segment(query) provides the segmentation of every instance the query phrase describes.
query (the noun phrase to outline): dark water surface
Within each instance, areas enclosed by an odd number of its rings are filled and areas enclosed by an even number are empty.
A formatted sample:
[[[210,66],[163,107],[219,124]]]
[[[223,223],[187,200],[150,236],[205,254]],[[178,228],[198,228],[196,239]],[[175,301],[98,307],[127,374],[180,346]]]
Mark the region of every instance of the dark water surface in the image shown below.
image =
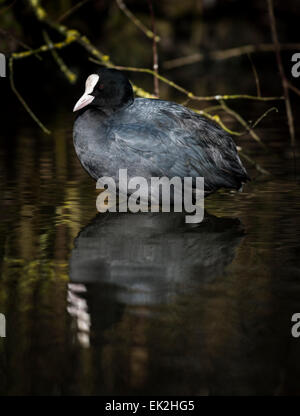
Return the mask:
[[[287,131],[273,128],[270,122],[260,133],[272,150],[268,155],[249,139],[242,144],[251,154],[258,153],[257,160],[273,174],[265,177],[250,169],[253,179],[241,193],[220,192],[206,200],[207,215],[204,222],[196,226],[186,225],[181,214],[96,214],[95,203],[97,195],[94,183],[81,168],[72,146],[71,119],[57,124],[52,137],[44,136],[29,122],[26,127],[15,127],[1,142],[0,153],[1,232],[0,237],[0,312],[7,316],[7,338],[0,338],[0,394],[189,394],[202,395],[225,394],[300,394],[300,340],[291,336],[291,315],[300,311],[300,189],[294,175],[291,151],[280,143],[288,142]]]

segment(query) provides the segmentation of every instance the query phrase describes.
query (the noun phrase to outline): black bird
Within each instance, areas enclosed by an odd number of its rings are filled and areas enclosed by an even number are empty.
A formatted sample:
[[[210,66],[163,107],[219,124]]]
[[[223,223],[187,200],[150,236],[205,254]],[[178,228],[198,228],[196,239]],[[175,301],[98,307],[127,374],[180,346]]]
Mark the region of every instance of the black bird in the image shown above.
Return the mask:
[[[134,98],[132,87],[127,77],[124,73],[114,69],[101,68],[87,78],[84,94],[75,105],[74,111],[80,111],[75,121],[73,133],[75,150],[82,165],[95,180],[104,176],[112,177],[118,183],[119,169],[127,169],[128,177],[141,176],[149,180],[152,177],[204,177],[204,187],[206,195],[222,188],[240,189],[249,177],[239,158],[236,146],[229,134],[213,122],[181,105],[172,102],[156,99]]]

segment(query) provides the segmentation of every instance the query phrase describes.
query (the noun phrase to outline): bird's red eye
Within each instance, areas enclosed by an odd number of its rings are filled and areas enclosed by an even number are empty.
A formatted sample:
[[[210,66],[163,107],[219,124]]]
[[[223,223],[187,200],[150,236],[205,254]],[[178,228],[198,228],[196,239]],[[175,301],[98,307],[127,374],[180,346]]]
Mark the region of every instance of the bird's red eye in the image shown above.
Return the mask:
[[[101,89],[105,88],[104,87],[104,84],[99,84],[98,88]]]

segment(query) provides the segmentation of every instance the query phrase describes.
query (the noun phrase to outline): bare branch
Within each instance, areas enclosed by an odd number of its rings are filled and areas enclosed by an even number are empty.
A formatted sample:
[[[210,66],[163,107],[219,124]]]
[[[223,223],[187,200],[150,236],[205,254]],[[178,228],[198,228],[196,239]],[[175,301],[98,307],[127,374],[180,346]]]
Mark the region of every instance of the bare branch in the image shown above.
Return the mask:
[[[77,3],[71,8],[61,15],[57,20],[58,23],[60,23],[67,18],[76,11],[88,2],[91,0],[83,0]]]
[[[219,115],[212,115],[207,112],[208,111],[203,110],[191,109],[195,112],[206,117],[207,118],[213,121],[219,125],[227,132],[232,135],[239,136],[240,136],[244,133],[240,132],[237,132],[230,129],[225,125]],[[221,106],[217,106],[220,108],[221,108]]]
[[[255,80],[257,92],[257,96],[261,97],[261,92],[260,83],[257,71],[252,58],[250,53],[249,55],[248,53],[248,57],[250,61],[253,73]]]
[[[26,51],[14,53],[12,55],[13,59],[17,60],[20,59],[26,58],[31,56],[40,54],[40,53],[49,51],[55,49],[61,49],[69,45],[76,40],[77,40],[76,37],[71,38],[71,37],[65,39],[65,41],[46,45],[42,45],[42,46],[36,49],[30,49]]]
[[[9,76],[11,88],[25,109],[32,118],[39,126],[43,131],[43,132],[47,134],[51,134],[51,131],[47,129],[44,125],[33,112],[28,105],[16,88],[15,85],[13,77],[13,60],[12,56],[9,60],[9,66],[10,72]]]
[[[70,83],[73,84],[76,82],[77,78],[75,74],[71,71],[69,69],[64,62],[57,52],[55,48],[53,48],[53,44],[47,32],[44,29],[43,34],[44,38],[54,59],[57,63],[60,69]]]
[[[222,107],[227,113],[231,115],[247,130],[254,140],[258,142],[260,145],[266,149],[267,149],[266,145],[262,142],[260,138],[257,134],[258,133],[254,132],[250,125],[244,120],[242,116],[235,111],[233,109],[229,108],[227,104],[225,104],[224,100],[220,100],[220,103]]]
[[[27,50],[31,50],[31,48],[20,39],[15,36],[15,35],[8,31],[2,28],[0,28],[0,34],[9,38],[13,40],[14,40],[14,42],[22,47]],[[36,59],[37,57],[40,61],[41,59],[41,57],[37,54],[36,55]]]
[[[160,42],[160,37],[156,35],[153,31],[149,30],[136,16],[128,9],[123,0],[116,0],[116,2],[118,6],[129,19],[143,32],[147,37],[151,39],[155,38],[156,42]]]
[[[152,47],[153,55],[153,70],[157,75],[159,69],[158,62],[157,46],[156,35],[156,29],[154,13],[153,9],[152,0],[148,0],[148,3],[150,11],[151,19],[152,31],[154,35],[153,38],[153,43]],[[155,76],[153,77],[154,83],[154,93],[158,98],[159,96],[159,82],[158,78]]]
[[[289,95],[289,89],[282,62],[280,51],[280,47],[277,34],[276,23],[274,12],[273,0],[267,0],[268,6],[270,24],[272,37],[274,45],[277,62],[282,84],[283,92],[285,99],[286,111],[291,140],[291,143],[294,144],[295,140],[295,135],[294,122],[292,110]]]
[[[300,90],[296,87],[288,80],[286,80],[288,88],[298,95],[300,96]]]
[[[271,107],[262,114],[251,126],[252,130],[253,129],[267,116],[270,112],[274,111],[278,112],[278,109],[275,107]]]
[[[166,69],[171,69],[182,66],[192,64],[203,61],[204,59],[219,60],[224,60],[242,56],[245,55],[260,52],[274,52],[275,48],[274,44],[262,43],[264,44],[250,45],[245,45],[238,47],[223,50],[211,51],[206,54],[200,53],[196,53],[191,55],[170,60],[164,62],[163,67]],[[300,50],[300,43],[287,43],[280,45],[281,50]]]

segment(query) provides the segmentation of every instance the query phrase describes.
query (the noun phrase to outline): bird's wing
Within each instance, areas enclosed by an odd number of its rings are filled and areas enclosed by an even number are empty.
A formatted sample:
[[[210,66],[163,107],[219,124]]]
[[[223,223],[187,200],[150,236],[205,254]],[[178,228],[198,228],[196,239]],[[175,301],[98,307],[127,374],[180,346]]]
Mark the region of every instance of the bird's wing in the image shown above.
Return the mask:
[[[167,120],[173,124],[170,126],[172,133],[169,137],[176,145],[177,149],[181,148],[185,155],[185,161],[191,165],[190,172],[191,176],[203,176],[205,179],[206,190],[214,190],[221,187],[234,188],[239,189],[243,183],[250,179],[239,158],[236,145],[230,135],[215,123],[200,115],[178,104],[166,105],[163,101],[161,112],[167,126]]]
[[[168,105],[157,106],[156,110],[148,113],[143,123],[139,120],[135,123],[127,123],[114,125],[109,132],[109,137],[111,145],[111,150],[121,156],[124,152],[124,160],[131,160],[133,164],[148,168],[152,176],[183,177],[188,176],[205,178],[205,189],[210,192],[222,187],[233,188],[240,188],[241,184],[247,180],[248,176],[239,159],[235,143],[229,135],[216,124],[178,104],[168,102]]]
[[[184,176],[188,173],[184,165],[184,159],[175,154],[176,149],[174,143],[169,138],[167,132],[162,129],[158,129],[148,124],[141,125],[139,124],[120,124],[115,126],[109,131],[108,136],[111,151],[115,154],[122,160],[128,164],[130,161],[130,166],[124,166],[127,168],[138,173],[139,171],[143,172],[147,171],[153,176]],[[170,175],[172,169],[176,164],[178,167],[176,174]]]

